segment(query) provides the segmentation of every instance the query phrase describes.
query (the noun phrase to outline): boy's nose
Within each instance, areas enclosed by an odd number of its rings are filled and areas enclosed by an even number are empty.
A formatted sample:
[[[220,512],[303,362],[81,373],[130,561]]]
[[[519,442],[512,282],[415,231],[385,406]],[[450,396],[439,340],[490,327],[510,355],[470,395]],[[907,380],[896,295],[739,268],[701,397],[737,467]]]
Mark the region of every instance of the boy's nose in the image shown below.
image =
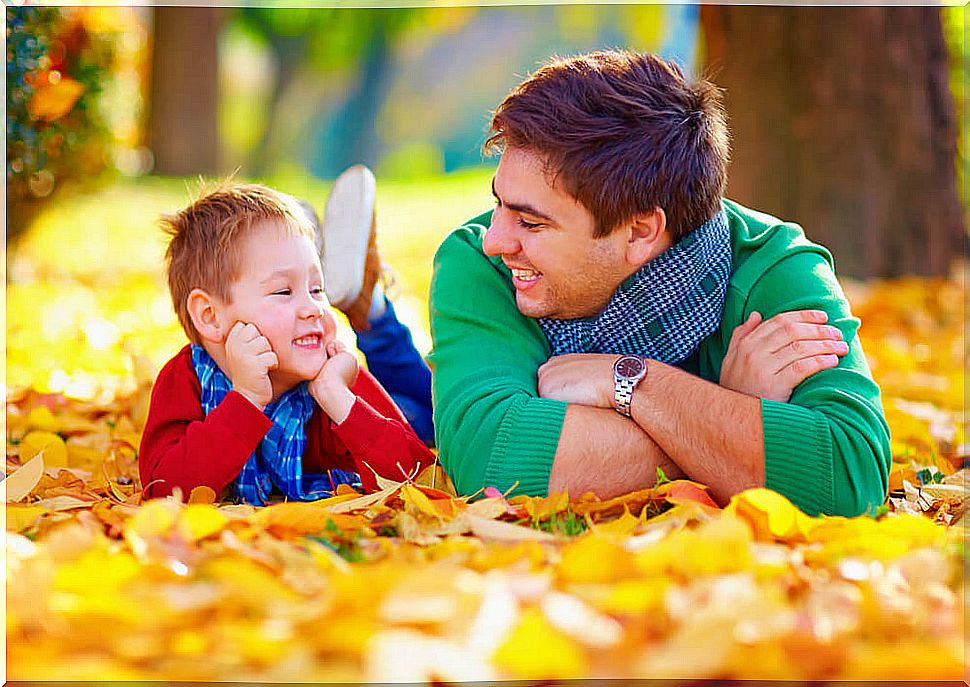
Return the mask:
[[[308,319],[315,319],[321,317],[324,313],[327,306],[325,301],[316,299],[309,296],[300,304],[299,315],[302,317]]]

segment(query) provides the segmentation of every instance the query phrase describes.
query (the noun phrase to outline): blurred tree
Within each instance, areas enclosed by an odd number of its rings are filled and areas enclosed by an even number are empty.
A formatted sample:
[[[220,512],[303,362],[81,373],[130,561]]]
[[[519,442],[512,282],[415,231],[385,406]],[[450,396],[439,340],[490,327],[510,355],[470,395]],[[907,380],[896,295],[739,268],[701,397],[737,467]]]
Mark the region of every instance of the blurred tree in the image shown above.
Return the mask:
[[[93,8],[7,7],[5,11],[6,31],[6,238],[9,246],[22,234],[36,214],[64,188],[96,184],[103,172],[112,168],[111,151],[113,136],[99,101],[103,86],[110,81],[117,54],[116,31]]]
[[[795,8],[704,5],[701,11],[708,70],[715,82],[724,88],[734,143],[727,193],[740,201],[803,224],[810,237],[827,245],[834,252],[840,274],[862,277],[910,274],[945,275],[954,257],[963,254],[965,237],[956,185],[956,124],[948,80],[948,60],[938,7]]]
[[[217,121],[218,93],[218,36],[224,10],[217,7],[156,6],[154,10],[154,40],[152,58],[149,129],[149,145],[154,155],[154,173],[172,175],[211,173],[219,171],[219,145]]]
[[[336,102],[328,122],[319,122],[317,129],[331,129],[326,150],[313,151],[315,171],[322,176],[332,176],[348,166],[360,162],[375,165],[380,152],[375,123],[388,88],[387,76],[394,39],[420,9],[369,9],[299,8],[283,9],[247,6],[240,9],[238,17],[248,29],[266,41],[277,64],[276,77],[262,131],[247,166],[247,171],[258,176],[266,173],[274,155],[269,144],[275,127],[279,125],[283,99],[304,66],[332,76],[343,75],[344,79],[330,79],[335,87],[332,100]],[[342,81],[346,86],[338,91],[336,85]]]

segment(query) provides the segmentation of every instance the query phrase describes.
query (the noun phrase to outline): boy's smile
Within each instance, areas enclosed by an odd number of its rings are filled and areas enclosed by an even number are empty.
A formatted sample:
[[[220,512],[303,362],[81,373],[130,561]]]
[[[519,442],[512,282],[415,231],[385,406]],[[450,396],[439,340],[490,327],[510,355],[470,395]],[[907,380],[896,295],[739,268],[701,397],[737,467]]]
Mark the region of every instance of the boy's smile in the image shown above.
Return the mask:
[[[252,323],[268,341],[278,360],[278,366],[269,372],[275,398],[300,382],[315,378],[326,359],[326,345],[336,337],[336,321],[324,294],[322,271],[318,255],[309,237],[289,233],[275,222],[265,222],[251,229],[240,242],[239,273],[230,288],[230,301],[220,307],[220,323],[227,334],[235,322]]]

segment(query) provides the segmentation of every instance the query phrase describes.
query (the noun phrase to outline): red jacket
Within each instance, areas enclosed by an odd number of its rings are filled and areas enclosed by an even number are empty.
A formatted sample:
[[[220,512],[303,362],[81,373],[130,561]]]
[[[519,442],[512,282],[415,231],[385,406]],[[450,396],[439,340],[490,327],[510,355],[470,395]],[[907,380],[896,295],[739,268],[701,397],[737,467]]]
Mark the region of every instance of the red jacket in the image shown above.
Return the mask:
[[[219,494],[238,474],[272,424],[260,410],[237,392],[230,391],[219,405],[206,416],[201,405],[201,386],[193,367],[190,347],[186,346],[163,367],[153,387],[150,406],[139,454],[139,470],[146,498],[166,496],[178,485],[186,497],[196,486],[207,485]],[[307,441],[302,466],[306,473],[322,473],[329,469],[354,470],[360,474],[363,486],[370,491],[378,488],[371,467],[384,477],[402,481],[419,462],[423,468],[432,463],[435,457],[416,435],[388,394],[369,372],[362,370],[352,390],[358,397],[344,423],[336,426],[317,406],[306,425]]]

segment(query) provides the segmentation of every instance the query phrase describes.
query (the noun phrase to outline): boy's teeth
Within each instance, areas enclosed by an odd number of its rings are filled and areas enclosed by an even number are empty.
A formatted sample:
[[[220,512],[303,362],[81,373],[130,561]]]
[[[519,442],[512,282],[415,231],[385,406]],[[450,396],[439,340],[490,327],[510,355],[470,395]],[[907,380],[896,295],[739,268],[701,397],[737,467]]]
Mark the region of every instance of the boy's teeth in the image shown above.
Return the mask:
[[[295,343],[299,345],[311,345],[316,343],[319,341],[319,337],[316,335],[309,335],[295,340]]]
[[[515,278],[522,280],[529,281],[537,279],[541,274],[533,270],[515,269],[510,270]]]

